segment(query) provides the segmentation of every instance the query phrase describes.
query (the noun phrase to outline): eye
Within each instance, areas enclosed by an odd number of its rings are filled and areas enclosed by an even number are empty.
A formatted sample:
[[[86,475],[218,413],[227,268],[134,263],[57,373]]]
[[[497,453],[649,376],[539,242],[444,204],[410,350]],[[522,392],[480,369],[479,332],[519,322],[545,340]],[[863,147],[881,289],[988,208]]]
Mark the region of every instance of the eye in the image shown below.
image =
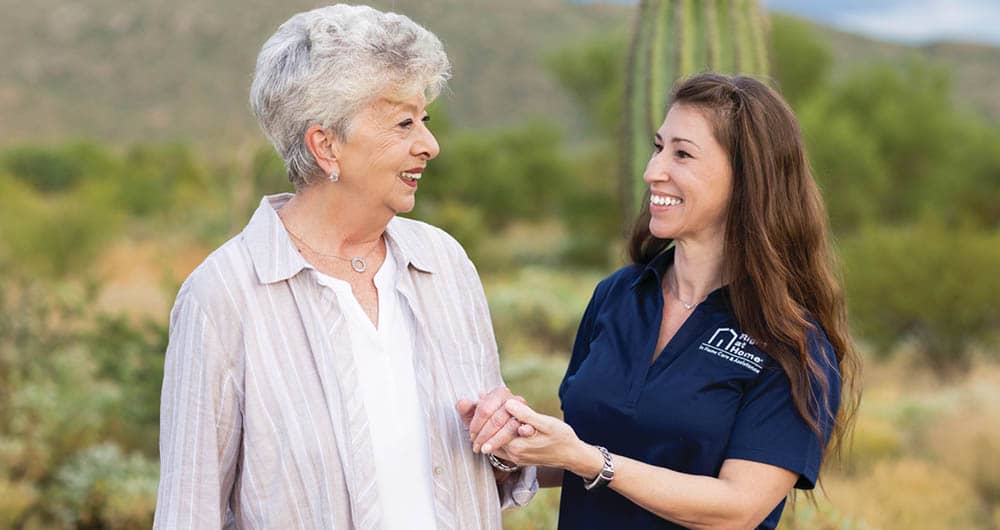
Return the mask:
[[[404,128],[408,128],[412,127],[413,123],[414,123],[412,119],[408,118],[398,124],[398,126]]]
[[[693,158],[689,153],[683,150],[678,150],[674,153],[677,157],[682,159],[687,158]]]
[[[662,144],[660,144],[654,141],[653,146],[656,153],[662,152],[663,148]]]
[[[422,119],[423,123],[427,123],[431,121],[431,119],[430,115],[425,115]]]

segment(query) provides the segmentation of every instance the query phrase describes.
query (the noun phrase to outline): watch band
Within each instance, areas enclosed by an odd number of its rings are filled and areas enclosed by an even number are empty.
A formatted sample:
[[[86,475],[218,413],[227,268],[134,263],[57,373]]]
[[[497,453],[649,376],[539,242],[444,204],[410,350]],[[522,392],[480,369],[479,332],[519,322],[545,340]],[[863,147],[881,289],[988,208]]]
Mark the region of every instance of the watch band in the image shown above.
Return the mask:
[[[613,480],[614,476],[614,466],[610,454],[606,448],[601,446],[596,446],[597,448],[602,454],[604,461],[602,469],[592,481],[585,481],[584,486],[585,490],[591,490],[598,487],[605,486]]]

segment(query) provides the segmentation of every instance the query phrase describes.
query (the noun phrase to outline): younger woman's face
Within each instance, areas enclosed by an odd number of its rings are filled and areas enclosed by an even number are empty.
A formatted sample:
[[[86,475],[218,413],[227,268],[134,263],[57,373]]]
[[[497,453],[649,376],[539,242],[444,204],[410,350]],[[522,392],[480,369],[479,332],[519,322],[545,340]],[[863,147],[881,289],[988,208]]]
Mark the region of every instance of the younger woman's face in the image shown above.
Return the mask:
[[[644,179],[650,186],[651,198],[649,206],[651,216],[649,227],[653,236],[681,241],[718,242],[724,238],[726,219],[733,186],[731,158],[715,137],[704,110],[684,104],[675,104],[669,110],[654,139],[655,150],[645,170]]]

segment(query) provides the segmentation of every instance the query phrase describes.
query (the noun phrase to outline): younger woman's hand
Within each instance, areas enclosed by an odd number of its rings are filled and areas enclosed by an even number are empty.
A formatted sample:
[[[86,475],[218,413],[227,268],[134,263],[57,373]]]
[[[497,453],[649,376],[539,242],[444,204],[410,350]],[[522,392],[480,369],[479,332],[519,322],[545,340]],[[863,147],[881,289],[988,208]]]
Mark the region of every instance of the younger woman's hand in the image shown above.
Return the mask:
[[[504,405],[505,410],[523,425],[533,427],[534,433],[529,436],[519,436],[500,448],[482,446],[484,452],[493,452],[496,456],[520,465],[536,465],[562,468],[578,474],[589,474],[594,467],[599,471],[603,462],[603,458],[599,450],[581,441],[570,426],[557,418],[537,413],[526,404],[514,399],[508,399]]]

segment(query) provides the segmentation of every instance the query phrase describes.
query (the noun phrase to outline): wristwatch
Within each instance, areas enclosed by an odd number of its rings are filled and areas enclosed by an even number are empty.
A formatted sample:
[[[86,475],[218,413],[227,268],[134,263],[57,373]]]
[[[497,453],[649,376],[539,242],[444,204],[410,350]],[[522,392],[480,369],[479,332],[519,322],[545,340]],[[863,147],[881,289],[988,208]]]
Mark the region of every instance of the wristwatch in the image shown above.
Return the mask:
[[[601,446],[596,446],[597,448],[602,454],[604,461],[602,469],[592,481],[586,482],[585,480],[584,486],[586,490],[591,490],[598,487],[605,486],[613,480],[614,476],[614,466],[610,454],[606,448]]]

